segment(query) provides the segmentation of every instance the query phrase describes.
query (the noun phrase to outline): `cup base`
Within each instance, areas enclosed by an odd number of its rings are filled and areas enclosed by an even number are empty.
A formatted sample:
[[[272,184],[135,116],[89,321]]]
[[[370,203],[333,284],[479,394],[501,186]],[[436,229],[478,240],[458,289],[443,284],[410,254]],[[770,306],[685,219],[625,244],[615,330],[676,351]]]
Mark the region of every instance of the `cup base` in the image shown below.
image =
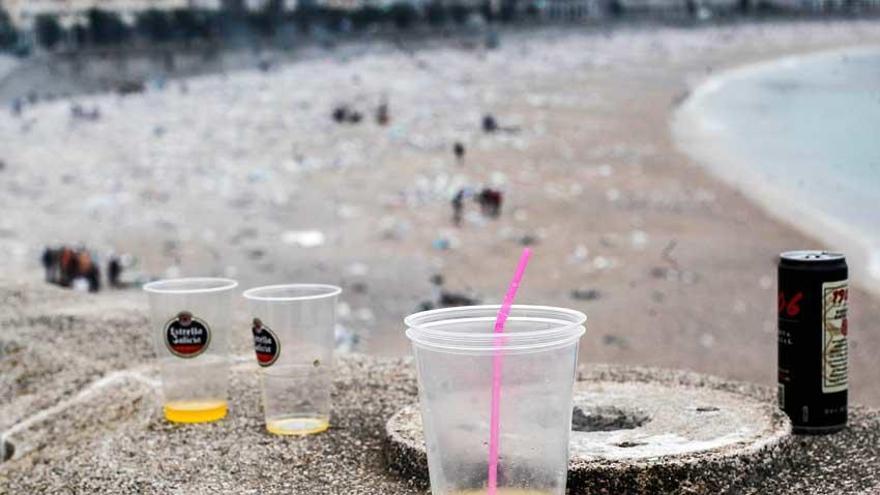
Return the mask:
[[[320,418],[298,417],[285,417],[268,420],[266,426],[267,430],[271,433],[279,435],[307,435],[319,433],[326,431],[329,427],[329,423],[326,419]]]
[[[167,420],[174,423],[201,423],[217,421],[223,418],[227,415],[227,402],[222,400],[204,400],[202,401],[175,401],[166,403],[164,407],[164,415]]]

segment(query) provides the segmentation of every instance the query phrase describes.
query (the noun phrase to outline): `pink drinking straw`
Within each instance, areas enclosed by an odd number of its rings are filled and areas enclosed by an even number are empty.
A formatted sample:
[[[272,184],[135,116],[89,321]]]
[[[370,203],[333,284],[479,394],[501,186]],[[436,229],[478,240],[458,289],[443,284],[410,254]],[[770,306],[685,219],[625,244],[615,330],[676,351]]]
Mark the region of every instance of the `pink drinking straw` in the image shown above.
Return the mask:
[[[494,343],[495,351],[493,357],[492,389],[490,423],[489,461],[488,468],[488,495],[496,495],[498,463],[500,442],[499,435],[501,387],[502,355],[499,347],[503,341],[502,335],[505,323],[510,313],[512,305],[530,257],[532,251],[528,248],[524,248],[517,267],[495,321],[494,328],[495,338]]]

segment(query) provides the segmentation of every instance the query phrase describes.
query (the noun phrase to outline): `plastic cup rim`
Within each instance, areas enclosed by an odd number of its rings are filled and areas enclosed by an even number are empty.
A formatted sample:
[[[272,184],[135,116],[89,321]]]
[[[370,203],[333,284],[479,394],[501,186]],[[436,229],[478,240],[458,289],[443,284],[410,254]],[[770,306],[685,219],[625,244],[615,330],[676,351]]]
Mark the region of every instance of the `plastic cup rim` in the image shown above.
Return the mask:
[[[291,302],[323,299],[338,296],[343,291],[340,287],[330,284],[308,283],[293,283],[291,284],[279,284],[254,287],[247,290],[242,293],[243,297],[251,301],[272,302]],[[284,289],[325,289],[325,292],[300,296],[261,296],[256,294],[262,291],[279,290]]]
[[[411,314],[403,320],[407,326],[406,336],[416,345],[439,349],[469,351],[500,350],[520,350],[537,349],[564,344],[578,339],[584,334],[587,315],[579,311],[561,307],[528,305],[513,305],[508,321],[520,319],[533,320],[558,321],[559,325],[548,329],[511,333],[479,332],[481,333],[448,331],[434,328],[430,325],[418,324],[418,320],[428,317],[434,317],[466,311],[492,311],[487,316],[452,318],[444,321],[472,322],[479,321],[488,322],[494,320],[493,313],[497,313],[502,305],[479,305],[437,309]],[[518,310],[549,313],[546,318],[532,316],[524,317],[515,315]],[[570,321],[559,320],[552,318],[552,313],[573,317]],[[434,319],[432,323],[445,322],[441,319]]]
[[[172,278],[162,279],[143,284],[142,289],[148,293],[161,294],[192,294],[220,292],[234,289],[239,285],[238,281],[229,278],[217,277],[184,277],[180,278]],[[216,283],[219,285],[200,288],[162,288],[163,285],[167,285],[179,284],[184,285],[188,284],[209,283],[212,282]]]

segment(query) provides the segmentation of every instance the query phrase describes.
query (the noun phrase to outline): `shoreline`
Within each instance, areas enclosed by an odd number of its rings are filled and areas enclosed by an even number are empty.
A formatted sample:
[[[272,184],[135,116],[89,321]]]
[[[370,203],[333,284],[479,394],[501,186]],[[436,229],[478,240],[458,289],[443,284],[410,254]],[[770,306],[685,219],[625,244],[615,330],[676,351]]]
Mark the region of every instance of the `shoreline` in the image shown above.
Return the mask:
[[[733,67],[707,77],[698,83],[670,115],[669,124],[675,145],[707,171],[743,193],[768,215],[824,244],[830,249],[845,252],[850,266],[850,280],[876,297],[880,297],[880,246],[873,245],[871,239],[859,234],[857,226],[851,226],[796,197],[790,189],[752,176],[752,172],[761,172],[760,168],[748,165],[750,159],[733,148],[730,143],[717,137],[707,120],[703,104],[730,82],[751,77],[756,74],[775,70],[780,67],[819,59],[847,55],[873,54],[880,52],[880,44],[870,43],[816,50],[796,54],[770,58]],[[852,270],[854,265],[863,269]]]

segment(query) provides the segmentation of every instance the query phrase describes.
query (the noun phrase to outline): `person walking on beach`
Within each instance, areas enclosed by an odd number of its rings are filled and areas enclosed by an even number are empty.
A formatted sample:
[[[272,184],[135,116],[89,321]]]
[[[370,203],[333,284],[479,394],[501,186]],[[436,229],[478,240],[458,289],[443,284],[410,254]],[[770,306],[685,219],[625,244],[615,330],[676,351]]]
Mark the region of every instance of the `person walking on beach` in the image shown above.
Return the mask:
[[[74,274],[74,278],[82,277],[85,278],[88,283],[88,288],[89,292],[98,292],[100,289],[100,270],[88,251],[84,248],[79,250],[76,256],[78,260],[78,271]]]
[[[481,208],[481,213],[485,216],[491,218],[498,218],[500,215],[503,199],[503,194],[501,191],[486,187],[481,190],[477,198],[477,201]]]
[[[465,154],[465,148],[462,142],[457,141],[454,143],[453,150],[454,154],[459,164],[462,164]]]
[[[345,122],[347,119],[350,111],[346,105],[340,105],[335,107],[332,114],[332,118],[335,122],[340,124]]]
[[[45,246],[41,256],[41,264],[44,269],[44,278],[45,282],[50,283],[51,281],[51,273],[52,257],[50,248],[47,246]]]
[[[59,283],[60,275],[60,259],[61,251],[58,249],[47,246],[43,251],[43,255],[40,260],[46,273],[46,282],[53,284]]]
[[[111,287],[115,288],[119,288],[121,286],[120,279],[122,268],[121,262],[118,256],[112,254],[109,260],[107,269],[108,281]]]
[[[70,287],[74,278],[78,272],[78,260],[72,249],[67,246],[63,246],[59,255],[58,263],[59,265],[59,276],[57,282],[61,287]]]
[[[385,126],[389,124],[390,120],[389,106],[387,102],[383,101],[379,106],[377,110],[376,118],[378,125]]]
[[[459,189],[454,196],[451,202],[453,210],[453,223],[456,227],[460,227],[462,222],[463,216],[464,199],[465,193],[464,189]]]
[[[486,114],[483,118],[482,123],[482,127],[484,132],[489,133],[493,133],[498,130],[498,124],[495,118],[492,114]]]

